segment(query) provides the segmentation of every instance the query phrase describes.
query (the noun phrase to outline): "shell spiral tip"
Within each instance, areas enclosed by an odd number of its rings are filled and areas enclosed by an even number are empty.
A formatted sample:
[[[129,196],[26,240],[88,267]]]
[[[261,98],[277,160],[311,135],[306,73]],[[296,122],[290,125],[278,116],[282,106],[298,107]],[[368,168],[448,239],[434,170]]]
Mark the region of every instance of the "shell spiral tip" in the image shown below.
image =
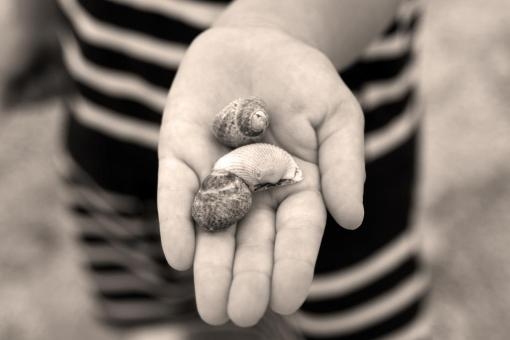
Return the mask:
[[[265,131],[269,125],[269,116],[265,108],[265,104],[260,98],[254,97],[239,98],[230,103],[219,112],[214,118],[212,129],[213,135],[223,144],[235,148],[244,145],[260,141]]]
[[[269,121],[267,113],[264,111],[257,111],[252,115],[251,120],[251,129],[255,132],[263,133],[269,125]]]

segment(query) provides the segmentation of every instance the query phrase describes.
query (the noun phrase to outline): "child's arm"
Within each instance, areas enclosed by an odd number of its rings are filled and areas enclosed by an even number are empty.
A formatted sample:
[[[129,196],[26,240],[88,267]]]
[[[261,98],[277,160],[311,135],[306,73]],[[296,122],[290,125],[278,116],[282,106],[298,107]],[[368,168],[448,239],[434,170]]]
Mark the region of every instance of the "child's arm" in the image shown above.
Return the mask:
[[[347,228],[357,228],[363,219],[362,199],[364,178],[363,115],[356,99],[341,80],[330,58],[334,58],[337,66],[348,65],[390,20],[396,7],[397,0],[238,0],[219,20],[216,25],[194,41],[182,62],[169,94],[160,135],[159,158],[158,206],[163,248],[169,264],[176,269],[188,269],[194,264],[195,286],[198,311],[204,320],[212,324],[221,324],[229,319],[242,326],[252,325],[260,319],[268,306],[278,313],[291,314],[302,304],[308,293],[326,219],[326,207],[340,224]],[[292,154],[304,173],[305,181],[273,191],[256,194],[250,214],[235,227],[217,234],[195,229],[190,214],[192,200],[202,180],[209,174],[213,163],[228,150],[216,142],[210,131],[213,115],[236,97],[252,95],[263,98],[272,114],[270,130],[265,141],[281,146]]]
[[[224,12],[214,26],[218,27],[268,27],[280,30],[318,49],[327,55],[339,70],[354,61],[371,41],[386,28],[393,18],[398,7],[402,0],[262,0],[238,0]]]

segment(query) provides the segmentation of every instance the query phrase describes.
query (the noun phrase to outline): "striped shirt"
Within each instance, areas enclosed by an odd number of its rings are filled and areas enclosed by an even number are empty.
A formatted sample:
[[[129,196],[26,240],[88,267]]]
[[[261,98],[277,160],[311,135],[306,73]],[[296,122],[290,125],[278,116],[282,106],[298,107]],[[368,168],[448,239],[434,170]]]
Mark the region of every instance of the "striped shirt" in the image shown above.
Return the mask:
[[[104,187],[115,191],[154,198],[156,185],[156,150],[160,122],[168,90],[188,44],[219,15],[225,4],[220,1],[58,0],[73,34],[62,34],[65,61],[79,91],[77,96],[68,99],[68,108],[71,113],[67,143],[71,156]],[[359,99],[366,116],[366,156],[369,161],[389,151],[408,137],[416,124],[416,112],[412,104],[415,98],[414,83],[416,79],[416,69],[413,65],[413,35],[419,16],[418,1],[406,1],[392,24],[379,39],[371,44],[358,62],[341,72],[342,78]],[[112,171],[105,171],[106,164]]]
[[[148,228],[134,207],[130,196],[145,201],[155,201],[157,182],[157,148],[159,129],[168,91],[187,47],[196,36],[209,27],[229,1],[196,0],[57,0],[70,30],[61,34],[65,63],[76,85],[77,93],[66,99],[67,116],[65,141],[68,158],[92,182],[96,191],[102,193],[99,200],[87,200],[82,197],[97,197],[82,179],[70,178],[79,188],[80,201],[72,204],[74,212],[85,220],[82,237],[99,290],[111,319],[121,323],[163,319],[174,311],[191,310],[192,288],[175,283],[179,274],[165,271],[166,262],[160,249],[156,222]],[[380,36],[371,43],[357,61],[338,73],[358,99],[365,115],[365,151],[367,166],[364,226],[354,233],[331,227],[326,228],[310,296],[297,318],[304,332],[311,338],[323,338],[330,334],[346,334],[345,339],[351,334],[361,334],[359,339],[397,329],[405,335],[405,326],[417,315],[419,300],[426,289],[426,277],[419,271],[416,234],[408,228],[413,193],[416,134],[420,112],[416,92],[417,70],[415,63],[414,37],[421,14],[421,1],[405,0],[401,5],[393,21]],[[129,261],[111,250],[115,248],[131,256]],[[94,213],[97,225],[91,225],[89,219]],[[113,207],[114,218],[105,211]],[[330,215],[327,225],[336,225]],[[142,255],[135,249],[143,249],[149,253]],[[103,224],[109,229],[94,229]],[[408,332],[417,332],[410,325]]]

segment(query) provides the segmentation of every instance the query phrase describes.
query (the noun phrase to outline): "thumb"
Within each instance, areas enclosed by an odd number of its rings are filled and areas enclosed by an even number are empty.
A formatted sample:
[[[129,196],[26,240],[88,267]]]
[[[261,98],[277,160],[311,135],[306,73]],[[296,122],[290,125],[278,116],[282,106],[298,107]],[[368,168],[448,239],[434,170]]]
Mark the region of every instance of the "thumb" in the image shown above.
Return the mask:
[[[361,224],[364,215],[363,200],[363,189],[365,177],[364,150],[364,119],[362,111],[355,97],[350,93],[340,100],[327,115],[318,128],[319,152],[319,167],[321,175],[321,186],[327,208],[339,225],[347,229],[355,229]]]

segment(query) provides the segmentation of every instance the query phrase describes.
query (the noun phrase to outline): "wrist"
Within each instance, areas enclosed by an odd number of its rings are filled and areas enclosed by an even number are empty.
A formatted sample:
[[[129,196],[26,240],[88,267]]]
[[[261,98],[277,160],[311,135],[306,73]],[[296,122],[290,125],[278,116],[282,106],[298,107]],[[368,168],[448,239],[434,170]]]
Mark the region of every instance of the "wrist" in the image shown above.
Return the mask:
[[[277,1],[271,0],[238,0],[229,6],[213,25],[213,27],[220,28],[252,29],[267,30],[271,32],[279,33],[301,41],[309,46],[314,47],[324,52],[328,50],[324,38],[326,35],[326,27],[321,22],[321,14],[317,7],[308,1],[284,0]]]

